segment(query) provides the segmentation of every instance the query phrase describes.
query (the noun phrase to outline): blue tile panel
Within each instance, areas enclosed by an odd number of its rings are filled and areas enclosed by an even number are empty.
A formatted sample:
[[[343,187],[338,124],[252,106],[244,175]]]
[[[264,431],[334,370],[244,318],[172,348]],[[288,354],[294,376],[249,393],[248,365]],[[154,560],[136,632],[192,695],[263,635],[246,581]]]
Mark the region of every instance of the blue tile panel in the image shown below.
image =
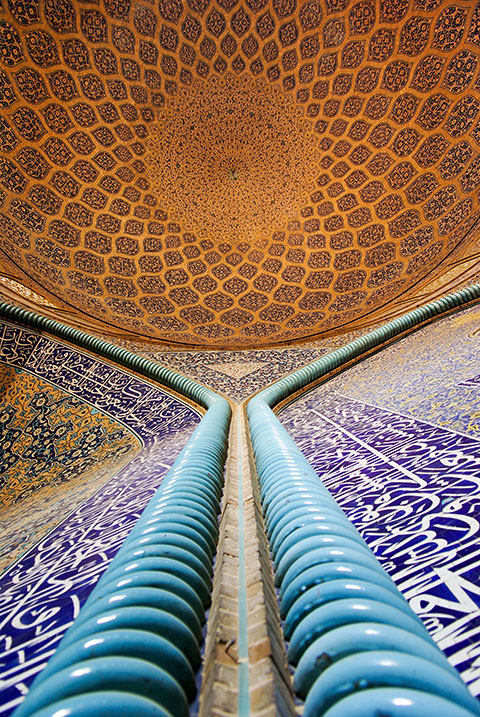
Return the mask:
[[[288,406],[280,415],[281,420],[315,470],[424,623],[437,643],[460,672],[474,695],[480,695],[480,673],[476,662],[480,650],[480,456],[478,356],[480,312],[478,307],[473,307],[425,328],[362,362]]]
[[[201,382],[213,390],[221,393],[234,402],[240,403],[256,392],[283,376],[339,347],[366,332],[354,331],[340,336],[332,337],[307,345],[278,348],[237,351],[159,351],[147,344],[121,339],[110,339],[115,343],[143,356]]]
[[[124,425],[136,434],[144,446],[141,453],[0,577],[0,714],[8,715],[22,698],[31,682],[55,650],[60,640],[77,615],[80,608],[131,530],[195,427],[199,422],[199,415],[193,408],[142,379],[47,337],[2,322],[0,332],[0,361],[26,371],[81,399]]]
[[[343,395],[406,415],[460,432],[480,436],[480,414],[479,387],[480,307],[474,306],[438,321],[381,351],[367,361],[360,362],[329,384]]]

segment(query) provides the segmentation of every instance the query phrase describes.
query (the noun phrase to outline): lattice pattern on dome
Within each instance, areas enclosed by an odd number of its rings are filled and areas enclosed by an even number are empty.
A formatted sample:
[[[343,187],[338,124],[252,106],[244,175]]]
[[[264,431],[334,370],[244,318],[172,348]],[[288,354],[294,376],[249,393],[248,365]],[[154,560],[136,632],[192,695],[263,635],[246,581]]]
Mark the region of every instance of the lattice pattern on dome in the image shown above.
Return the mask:
[[[444,258],[462,250],[474,236],[479,214],[480,157],[480,4],[465,0],[306,0],[161,0],[157,1],[101,0],[96,4],[69,0],[7,0],[0,24],[0,250],[21,278],[64,304],[128,331],[186,344],[237,346],[298,339],[335,329],[377,309],[440,268]]]

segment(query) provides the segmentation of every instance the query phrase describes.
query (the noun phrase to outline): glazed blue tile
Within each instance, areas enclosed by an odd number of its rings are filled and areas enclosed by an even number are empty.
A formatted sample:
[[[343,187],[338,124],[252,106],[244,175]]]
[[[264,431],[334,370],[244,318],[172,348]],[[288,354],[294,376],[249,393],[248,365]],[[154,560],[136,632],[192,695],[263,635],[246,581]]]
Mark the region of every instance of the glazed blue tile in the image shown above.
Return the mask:
[[[135,432],[144,447],[138,455],[19,560],[0,576],[0,714],[6,715],[10,713],[51,654],[147,504],[199,420],[199,415],[194,409],[153,385],[61,343],[6,324],[0,324],[0,362],[27,370],[106,413]]]
[[[476,662],[480,649],[480,445],[479,418],[480,402],[478,398],[478,331],[472,331],[480,322],[478,306],[428,327],[357,365],[293,403],[280,413],[280,418],[319,475],[428,628],[435,640],[462,674],[474,694],[480,694]],[[465,386],[477,391],[466,395]],[[397,358],[402,370],[395,371]]]

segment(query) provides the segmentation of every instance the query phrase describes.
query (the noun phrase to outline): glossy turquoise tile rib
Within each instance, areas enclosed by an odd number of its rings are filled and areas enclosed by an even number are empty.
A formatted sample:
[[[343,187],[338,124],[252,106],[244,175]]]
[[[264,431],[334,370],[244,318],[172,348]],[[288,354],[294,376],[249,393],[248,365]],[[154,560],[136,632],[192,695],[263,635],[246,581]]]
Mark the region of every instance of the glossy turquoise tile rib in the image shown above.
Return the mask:
[[[480,714],[480,704],[470,694],[460,677],[434,642],[356,530],[346,517],[270,408],[292,394],[344,364],[409,329],[452,308],[461,307],[480,298],[480,285],[475,285],[408,313],[278,381],[250,400],[247,409],[260,486],[261,497],[279,594],[281,615],[284,620],[284,634],[289,643],[288,660],[295,669],[294,691],[305,700],[304,717],[371,717],[378,715],[413,717],[463,717]]]
[[[121,548],[91,594],[78,618],[68,631],[45,669],[35,681],[26,699],[15,712],[16,717],[62,714],[97,717],[116,715],[139,717],[187,716],[196,691],[194,673],[199,667],[203,626],[212,588],[212,564],[218,533],[218,516],[223,483],[223,469],[227,448],[230,408],[228,402],[205,387],[172,371],[77,330],[24,310],[0,303],[0,316],[54,335],[136,371],[171,388],[208,409],[203,418]]]

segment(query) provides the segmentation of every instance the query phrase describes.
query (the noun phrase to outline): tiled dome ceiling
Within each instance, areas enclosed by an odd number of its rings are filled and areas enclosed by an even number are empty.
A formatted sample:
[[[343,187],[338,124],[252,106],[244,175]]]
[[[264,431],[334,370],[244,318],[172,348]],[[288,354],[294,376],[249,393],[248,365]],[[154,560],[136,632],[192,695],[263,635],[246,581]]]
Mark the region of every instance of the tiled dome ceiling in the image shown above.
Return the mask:
[[[188,0],[73,2],[69,0],[8,0],[0,23],[1,183],[0,245],[6,259],[31,286],[84,313],[131,332],[186,344],[237,346],[300,339],[340,327],[387,303],[433,272],[472,238],[479,215],[480,149],[479,77],[480,7],[469,0],[361,0],[274,0]]]

